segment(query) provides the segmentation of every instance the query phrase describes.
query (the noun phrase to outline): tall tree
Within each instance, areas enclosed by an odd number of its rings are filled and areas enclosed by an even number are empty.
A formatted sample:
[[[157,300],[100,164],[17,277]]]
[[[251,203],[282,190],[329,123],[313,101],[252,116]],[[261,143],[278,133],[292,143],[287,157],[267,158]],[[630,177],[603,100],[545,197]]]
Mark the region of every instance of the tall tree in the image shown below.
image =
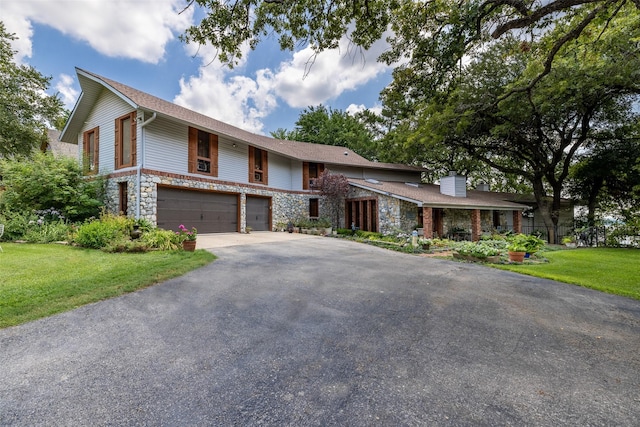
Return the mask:
[[[432,92],[432,96],[419,112],[424,124],[419,131],[434,143],[467,150],[469,154],[500,171],[525,177],[531,184],[547,228],[550,241],[555,242],[561,198],[571,165],[579,151],[597,145],[603,132],[623,127],[632,114],[632,102],[640,91],[640,50],[630,41],[640,39],[640,22],[637,10],[615,20],[602,20],[600,30],[583,36],[575,42],[565,46],[557,53],[553,70],[533,87],[526,84],[543,70],[546,57],[544,49],[538,49],[539,44],[525,44],[519,39],[506,39],[477,54],[462,70],[454,85]],[[552,42],[543,38],[541,44]]]
[[[455,71],[457,62],[467,54],[483,46],[486,41],[517,32],[533,37],[544,35],[559,20],[572,23],[561,32],[556,31],[554,38],[545,50],[545,66],[537,76],[548,74],[557,52],[568,43],[576,39],[599,19],[609,19],[630,6],[640,9],[640,0],[432,0],[426,1],[404,0],[233,0],[222,2],[215,0],[191,0],[186,8],[198,3],[207,12],[201,22],[189,28],[181,38],[186,41],[212,45],[218,49],[220,59],[233,67],[242,56],[242,48],[246,43],[254,50],[263,38],[277,36],[281,49],[293,50],[295,46],[309,44],[316,52],[337,47],[342,36],[347,36],[352,43],[365,49],[384,36],[390,27],[394,33],[389,39],[393,47],[381,58],[389,62],[394,62],[401,58],[410,58],[414,70],[430,74],[437,79],[446,79],[449,72]]]
[[[5,29],[4,23],[0,22],[0,111],[0,156],[8,157],[16,155],[30,155],[47,142],[47,128],[55,126],[65,114],[62,102],[57,95],[49,96],[45,94],[50,82],[50,78],[44,76],[31,66],[15,64],[13,60],[15,53],[11,48],[10,42],[16,39],[14,35],[8,33]]]
[[[346,147],[366,158],[376,160],[377,149],[372,132],[367,127],[359,118],[341,110],[335,110],[322,105],[311,106],[301,112],[293,132],[280,129],[271,135],[275,137],[313,143]]]
[[[577,163],[572,166],[568,190],[570,194],[585,203],[587,207],[587,226],[593,226],[598,218],[606,214],[616,214],[627,220],[634,215],[640,214],[640,192],[633,191],[637,186],[640,190],[640,121],[634,125],[622,128],[616,132],[602,135],[605,139],[600,144],[580,155]]]

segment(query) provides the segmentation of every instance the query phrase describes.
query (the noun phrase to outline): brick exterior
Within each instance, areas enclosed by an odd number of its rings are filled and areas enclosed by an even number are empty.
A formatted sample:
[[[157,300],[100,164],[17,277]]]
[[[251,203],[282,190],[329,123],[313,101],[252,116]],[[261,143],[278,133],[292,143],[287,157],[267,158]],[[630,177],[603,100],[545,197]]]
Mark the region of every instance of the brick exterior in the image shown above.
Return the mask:
[[[482,233],[481,215],[481,211],[479,209],[475,209],[471,211],[471,235],[472,241],[478,241]]]
[[[426,238],[433,238],[433,208],[429,207],[422,207],[423,215],[423,236]]]
[[[518,211],[514,210],[513,213],[513,229],[514,233],[521,233],[522,231],[522,216],[521,211]]]

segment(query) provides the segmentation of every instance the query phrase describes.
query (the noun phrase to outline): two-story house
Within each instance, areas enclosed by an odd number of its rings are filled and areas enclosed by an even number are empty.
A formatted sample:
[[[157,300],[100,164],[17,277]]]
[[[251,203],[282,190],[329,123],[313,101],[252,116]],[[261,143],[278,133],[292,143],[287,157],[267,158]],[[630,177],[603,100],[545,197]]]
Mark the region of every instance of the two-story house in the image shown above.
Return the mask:
[[[410,230],[417,224],[424,224],[425,234],[445,234],[447,209],[467,211],[470,234],[480,236],[483,216],[491,215],[491,222],[518,229],[524,205],[511,202],[492,192],[470,197],[456,193],[460,188],[454,186],[452,191],[439,191],[437,186],[420,184],[423,169],[413,166],[372,162],[346,148],[276,139],[248,132],[88,71],[76,69],[82,92],[61,135],[60,141],[78,144],[78,154],[86,174],[107,177],[107,209],[137,218],[145,218],[165,229],[176,229],[180,223],[203,232],[243,232],[248,225],[255,230],[272,230],[277,223],[285,223],[299,217],[315,217],[323,214],[323,202],[310,183],[325,170],[345,175],[353,188],[345,203],[342,220],[346,228],[353,224],[361,229],[388,232],[398,229]]]

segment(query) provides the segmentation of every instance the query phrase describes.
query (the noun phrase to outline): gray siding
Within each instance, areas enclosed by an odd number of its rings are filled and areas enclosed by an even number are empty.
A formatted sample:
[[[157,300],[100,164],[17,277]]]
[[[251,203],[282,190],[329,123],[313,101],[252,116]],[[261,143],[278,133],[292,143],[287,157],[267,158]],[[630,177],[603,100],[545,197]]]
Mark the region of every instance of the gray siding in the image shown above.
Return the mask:
[[[99,174],[108,174],[114,170],[115,158],[115,119],[130,112],[134,109],[123,100],[107,90],[103,90],[98,100],[87,117],[81,132],[78,136],[78,157],[81,161],[83,150],[83,132],[99,126]]]

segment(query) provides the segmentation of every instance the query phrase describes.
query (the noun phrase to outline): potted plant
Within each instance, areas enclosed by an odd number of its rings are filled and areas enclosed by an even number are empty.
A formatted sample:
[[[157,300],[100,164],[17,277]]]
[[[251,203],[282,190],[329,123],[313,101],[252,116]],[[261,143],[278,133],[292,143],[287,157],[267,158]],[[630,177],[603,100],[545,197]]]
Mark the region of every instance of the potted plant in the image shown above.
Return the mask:
[[[183,224],[179,224],[179,231],[175,233],[179,236],[179,237],[182,242],[182,246],[185,251],[194,251],[196,247],[197,231],[196,227],[192,227],[191,230],[187,229]]]
[[[574,248],[578,245],[576,245],[576,240],[575,236],[566,236],[562,238],[562,243],[569,248]]]
[[[509,260],[513,262],[523,262],[527,249],[525,245],[521,242],[516,241],[512,241],[507,247],[508,252]]]
[[[251,226],[245,226],[245,232],[248,234],[250,234],[252,230],[253,230]]]

